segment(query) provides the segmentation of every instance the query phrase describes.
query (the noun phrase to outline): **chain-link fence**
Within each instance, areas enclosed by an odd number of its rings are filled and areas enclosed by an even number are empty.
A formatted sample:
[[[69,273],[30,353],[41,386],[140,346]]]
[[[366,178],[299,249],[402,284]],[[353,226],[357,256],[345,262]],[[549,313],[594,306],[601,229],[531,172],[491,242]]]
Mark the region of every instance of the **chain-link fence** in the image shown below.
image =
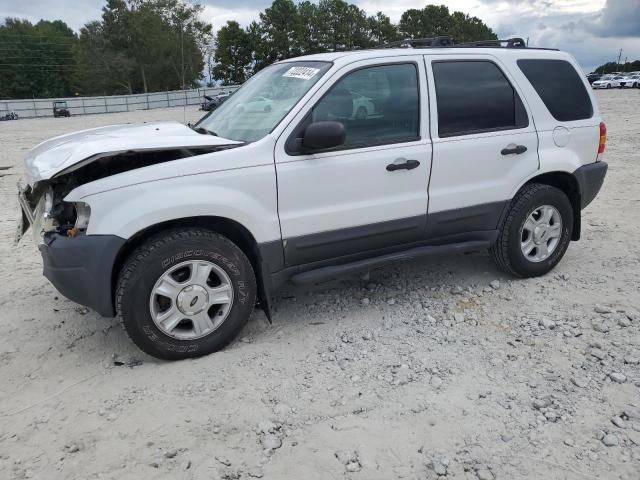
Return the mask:
[[[0,101],[0,117],[13,112],[21,118],[27,118],[53,116],[53,102],[58,101],[65,101],[71,115],[77,115],[122,112],[191,105],[198,105],[204,102],[204,95],[212,97],[223,92],[234,92],[239,86],[229,86],[220,88],[204,88],[140,94],[107,96],[36,99],[4,100]]]

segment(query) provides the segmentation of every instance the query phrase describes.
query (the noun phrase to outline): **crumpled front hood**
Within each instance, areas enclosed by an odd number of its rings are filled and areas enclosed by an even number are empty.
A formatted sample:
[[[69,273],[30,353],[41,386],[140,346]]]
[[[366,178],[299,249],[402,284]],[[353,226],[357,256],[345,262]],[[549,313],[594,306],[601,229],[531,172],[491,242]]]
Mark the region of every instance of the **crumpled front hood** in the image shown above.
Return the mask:
[[[100,154],[152,149],[233,145],[241,142],[198,133],[186,126],[177,122],[163,122],[159,123],[116,125],[85,130],[63,135],[44,141],[32,149],[25,160],[25,172],[27,182],[32,185],[41,180],[46,180],[86,159]]]

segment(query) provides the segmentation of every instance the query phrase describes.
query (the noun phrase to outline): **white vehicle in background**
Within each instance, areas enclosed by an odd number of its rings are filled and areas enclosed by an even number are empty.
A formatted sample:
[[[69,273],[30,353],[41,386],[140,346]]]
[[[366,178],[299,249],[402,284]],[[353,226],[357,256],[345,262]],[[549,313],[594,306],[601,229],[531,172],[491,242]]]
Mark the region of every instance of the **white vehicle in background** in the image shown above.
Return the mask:
[[[601,89],[620,88],[620,81],[623,77],[619,75],[613,76],[615,75],[606,75],[599,80],[592,83],[592,87],[595,89]]]
[[[640,74],[630,74],[630,75],[623,77],[620,81],[620,86],[623,88],[640,88]]]
[[[353,118],[359,120],[363,120],[375,114],[375,106],[371,98],[365,96],[359,93],[351,91],[353,99]]]
[[[258,96],[251,99],[246,103],[241,104],[237,107],[240,111],[249,113],[266,112],[271,112],[273,109],[273,100],[262,96]]]

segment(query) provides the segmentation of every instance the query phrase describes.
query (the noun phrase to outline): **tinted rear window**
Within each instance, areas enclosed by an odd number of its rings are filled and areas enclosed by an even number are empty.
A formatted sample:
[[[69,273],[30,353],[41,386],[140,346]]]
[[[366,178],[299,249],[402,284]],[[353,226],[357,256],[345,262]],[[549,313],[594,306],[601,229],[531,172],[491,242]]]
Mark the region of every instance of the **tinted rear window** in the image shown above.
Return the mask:
[[[593,107],[589,95],[579,74],[569,62],[561,60],[528,59],[530,60],[518,60],[518,66],[532,85],[554,118],[560,121],[571,121],[591,118],[593,114]]]
[[[438,113],[438,130],[440,138],[478,133],[520,128],[528,126],[528,117],[519,96],[497,65],[490,61],[463,60],[459,61],[448,61],[435,61],[432,65],[435,83]]]

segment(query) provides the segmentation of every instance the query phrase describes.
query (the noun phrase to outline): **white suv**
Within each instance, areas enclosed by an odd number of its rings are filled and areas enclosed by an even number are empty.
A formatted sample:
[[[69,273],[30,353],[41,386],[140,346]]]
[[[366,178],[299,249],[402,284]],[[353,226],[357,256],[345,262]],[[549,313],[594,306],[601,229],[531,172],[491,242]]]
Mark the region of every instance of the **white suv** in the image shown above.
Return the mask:
[[[519,278],[546,274],[561,260],[571,241],[580,239],[581,212],[598,194],[608,167],[601,159],[605,143],[605,129],[589,86],[572,56],[559,51],[527,48],[513,39],[506,44],[378,49],[313,55],[279,62],[259,72],[221,106],[190,127],[177,123],[111,126],[60,136],[36,146],[26,158],[26,185],[19,194],[24,217],[20,237],[31,224],[44,260],[44,274],[63,295],[106,316],[119,315],[129,336],[145,353],[170,360],[209,354],[225,346],[240,332],[257,301],[269,316],[271,295],[288,280],[298,284],[326,280],[347,272],[377,267],[386,262],[454,251],[489,249],[500,268]],[[353,115],[358,96],[370,99],[374,114]],[[267,97],[271,108],[243,108]]]

